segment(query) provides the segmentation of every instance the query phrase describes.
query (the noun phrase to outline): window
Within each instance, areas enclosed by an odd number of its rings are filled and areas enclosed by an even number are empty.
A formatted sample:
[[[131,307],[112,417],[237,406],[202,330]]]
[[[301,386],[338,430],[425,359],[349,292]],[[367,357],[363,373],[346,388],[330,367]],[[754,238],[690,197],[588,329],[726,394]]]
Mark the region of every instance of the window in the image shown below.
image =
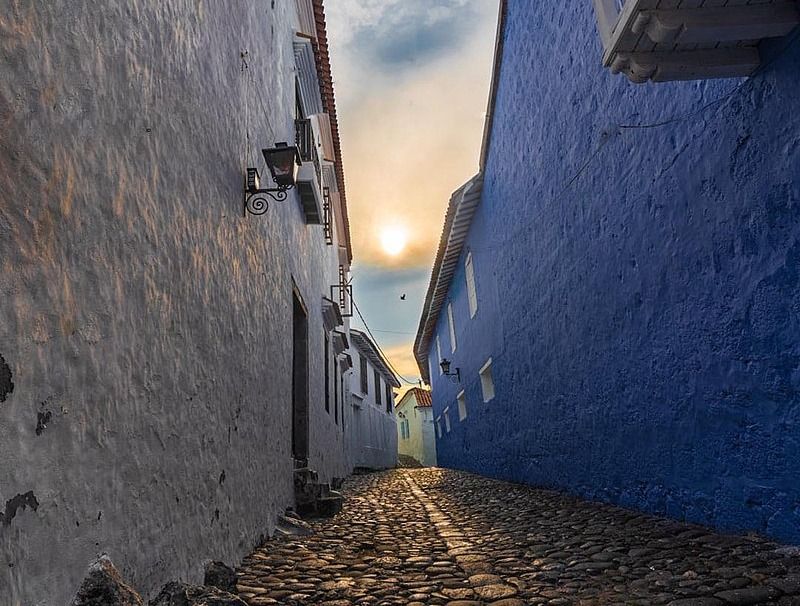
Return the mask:
[[[439,336],[437,334],[436,342],[437,352],[437,356],[436,365],[438,366],[439,370],[439,374],[443,374],[443,371],[440,365],[442,358],[440,340]]]
[[[339,373],[339,369],[338,360],[334,360],[334,400],[335,422],[338,426],[339,420],[339,400],[338,393],[339,395],[338,385],[339,381],[338,379]]]
[[[393,412],[393,397],[392,386],[387,382],[385,386],[386,392],[386,412],[390,414]]]
[[[410,439],[410,424],[408,419],[404,419],[405,427],[405,431],[406,439]]]
[[[451,427],[449,415],[449,407],[443,411],[443,415],[445,423],[445,429],[448,434],[451,430]]]
[[[378,370],[374,370],[374,376],[375,398],[375,404],[379,406],[382,404],[381,397],[381,380],[380,375]]]
[[[458,394],[457,398],[459,417],[459,421],[464,421],[467,417],[467,410],[465,393],[466,392],[462,391]]]
[[[467,289],[470,314],[470,318],[474,318],[478,307],[477,296],[475,283],[473,259],[470,251],[467,256],[465,264],[465,269]]]
[[[346,427],[345,421],[346,413],[345,403],[346,401],[344,387],[344,371],[340,369],[339,372],[339,392],[341,396],[342,427],[342,430],[345,431]]]
[[[484,402],[490,402],[495,396],[495,391],[492,373],[492,359],[490,358],[479,371]]]
[[[440,438],[442,437],[442,431],[441,416],[436,419],[436,427],[437,437]]]
[[[410,435],[410,428],[408,419],[404,419],[401,423],[401,439],[409,439]]]
[[[367,394],[368,390],[367,359],[362,355],[360,355],[360,386],[362,394]]]
[[[456,339],[455,329],[453,316],[452,303],[448,303],[448,317],[450,340],[451,348],[451,352],[455,352],[457,346]]]
[[[328,335],[324,334],[324,362],[325,392],[325,408],[326,412],[330,413],[330,347]]]

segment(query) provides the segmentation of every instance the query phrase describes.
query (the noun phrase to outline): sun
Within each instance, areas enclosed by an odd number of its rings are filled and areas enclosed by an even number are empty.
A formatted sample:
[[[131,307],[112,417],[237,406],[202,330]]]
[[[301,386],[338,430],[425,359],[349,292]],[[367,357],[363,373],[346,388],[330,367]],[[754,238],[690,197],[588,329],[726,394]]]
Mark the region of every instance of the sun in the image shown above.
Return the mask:
[[[395,225],[384,227],[381,231],[380,238],[382,247],[385,253],[391,256],[397,256],[403,252],[407,244],[408,238],[408,234],[406,228],[402,226]]]

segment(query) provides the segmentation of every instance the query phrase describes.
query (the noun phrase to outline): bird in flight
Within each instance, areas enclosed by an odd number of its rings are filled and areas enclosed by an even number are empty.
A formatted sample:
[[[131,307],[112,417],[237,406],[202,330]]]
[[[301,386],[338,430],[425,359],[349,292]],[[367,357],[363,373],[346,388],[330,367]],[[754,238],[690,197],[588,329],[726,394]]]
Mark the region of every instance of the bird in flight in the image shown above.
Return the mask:
[[[405,301],[406,299],[406,294],[402,294],[400,297],[400,300]]]

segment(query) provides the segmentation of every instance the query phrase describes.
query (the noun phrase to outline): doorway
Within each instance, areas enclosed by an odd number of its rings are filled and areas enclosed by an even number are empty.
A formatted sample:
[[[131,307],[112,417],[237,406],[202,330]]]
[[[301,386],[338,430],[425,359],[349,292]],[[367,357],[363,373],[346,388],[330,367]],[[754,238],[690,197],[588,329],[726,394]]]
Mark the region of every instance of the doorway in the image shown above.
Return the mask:
[[[306,309],[298,292],[294,289],[293,296],[293,329],[292,370],[292,453],[295,459],[307,461],[309,452],[309,397],[308,358],[308,315]]]

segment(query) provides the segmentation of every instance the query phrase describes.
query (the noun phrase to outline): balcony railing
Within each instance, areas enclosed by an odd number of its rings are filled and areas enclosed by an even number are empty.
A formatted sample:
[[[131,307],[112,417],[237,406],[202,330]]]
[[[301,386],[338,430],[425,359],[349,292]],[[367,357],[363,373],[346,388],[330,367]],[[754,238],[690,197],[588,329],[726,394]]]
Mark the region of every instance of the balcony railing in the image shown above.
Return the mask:
[[[310,119],[295,119],[295,128],[296,144],[300,157],[303,162],[312,160],[311,154],[314,147],[314,143],[313,132]]]
[[[301,164],[296,181],[296,186],[306,217],[306,223],[319,224],[323,222],[322,199],[322,169],[318,151],[318,145],[315,130],[315,122],[311,119],[295,119],[295,141],[301,161]]]
[[[333,237],[332,214],[330,191],[330,187],[323,187],[323,230],[325,241],[327,245],[333,245]]]

